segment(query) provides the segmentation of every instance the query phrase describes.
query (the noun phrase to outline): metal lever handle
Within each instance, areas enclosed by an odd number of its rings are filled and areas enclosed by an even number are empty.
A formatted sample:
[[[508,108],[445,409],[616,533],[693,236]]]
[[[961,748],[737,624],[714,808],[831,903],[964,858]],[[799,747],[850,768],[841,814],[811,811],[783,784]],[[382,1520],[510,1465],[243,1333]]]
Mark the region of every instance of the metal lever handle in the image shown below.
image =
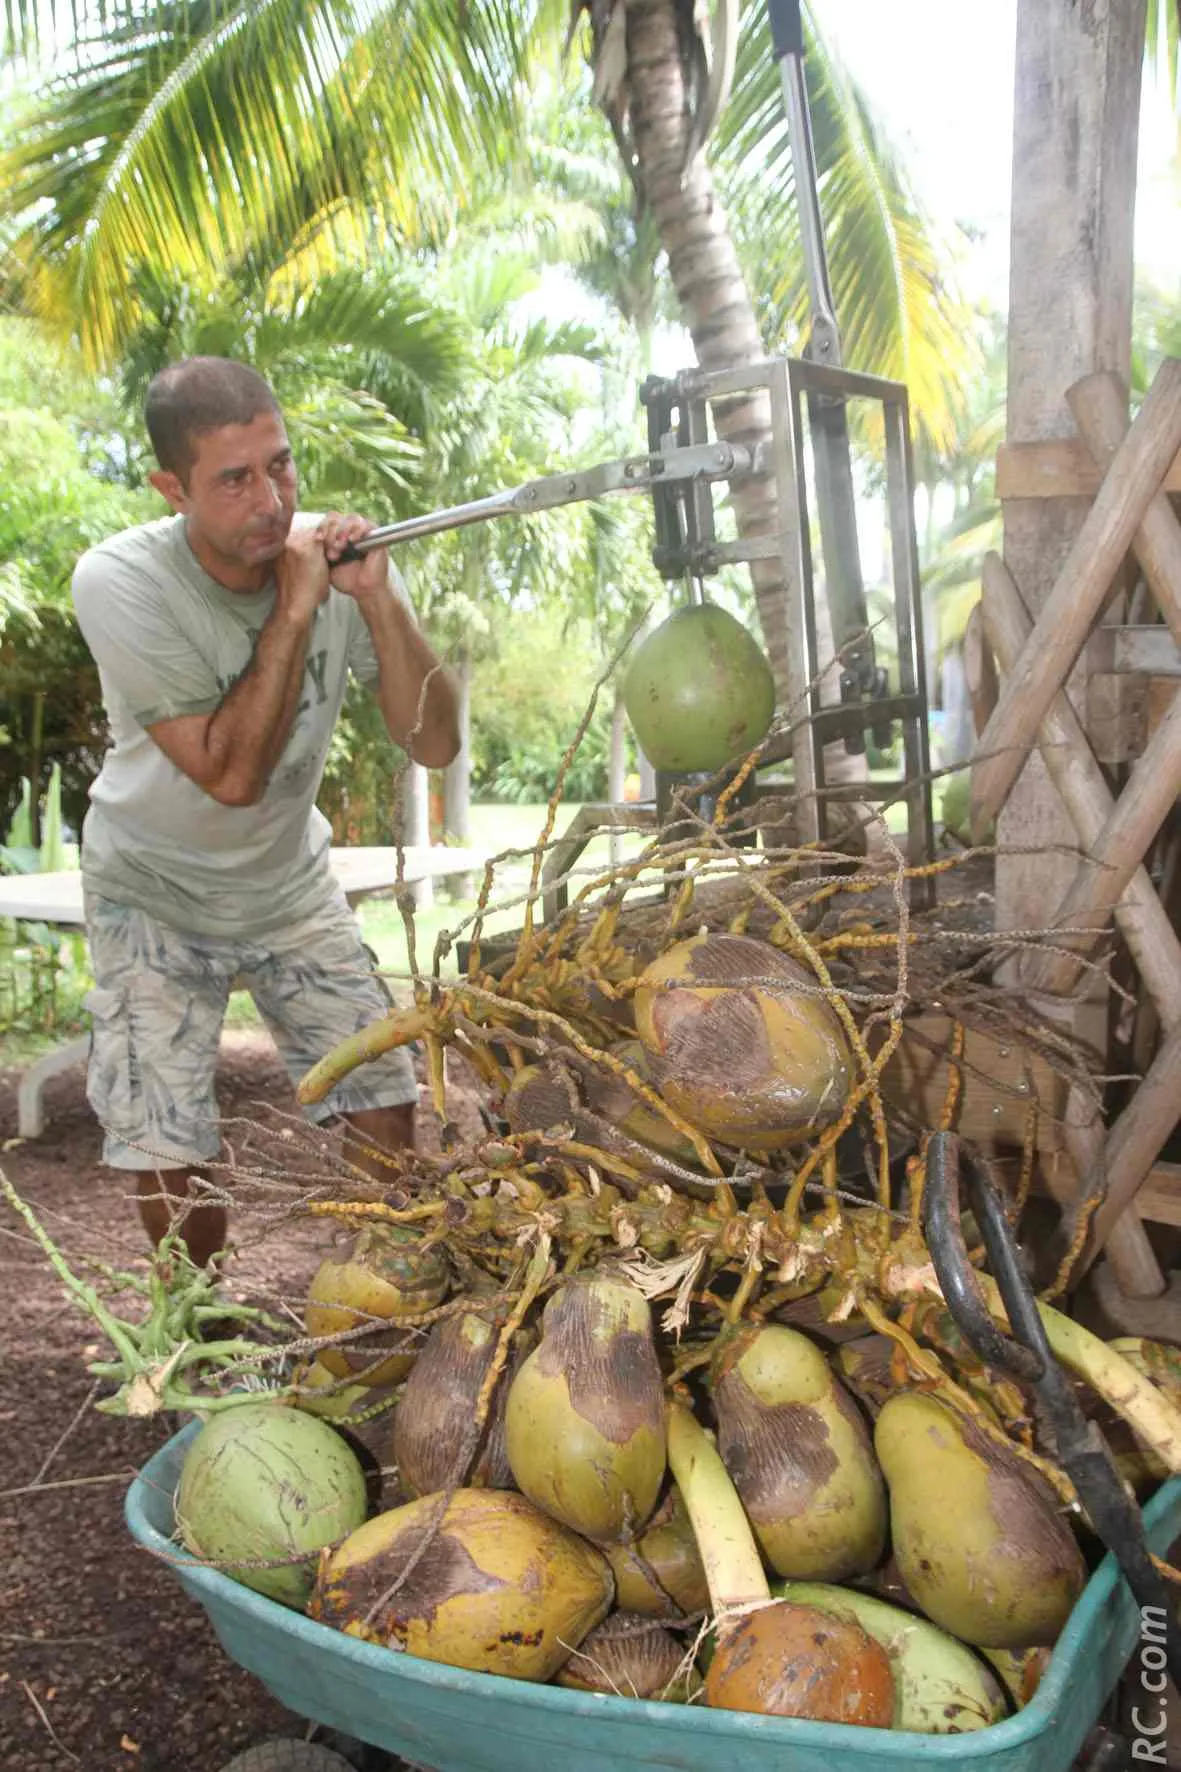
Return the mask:
[[[743,479],[768,472],[769,446],[760,442],[753,449],[720,440],[606,461],[585,469],[544,477],[467,502],[379,527],[341,552],[337,565],[359,559],[375,548],[406,542],[508,515],[526,515],[616,493],[642,493],[666,483]]]
[[[963,1239],[959,1217],[959,1140],[953,1133],[936,1133],[929,1140],[924,1204],[927,1241],[940,1286],[958,1328],[981,1359],[1033,1384],[1040,1416],[1053,1437],[1059,1461],[1070,1478],[1100,1540],[1115,1557],[1139,1606],[1160,1608],[1167,1621],[1167,1655],[1170,1674],[1181,1690],[1181,1647],[1175,1606],[1167,1585],[1151,1560],[1139,1507],[1128,1497],[1107,1447],[1094,1423],[1085,1418],[1070,1384],[1052,1351],[1000,1197],[984,1171],[969,1158],[967,1176],[970,1200],[1016,1341],[1004,1336],[989,1317]]]
[[[804,46],[800,0],[769,0],[768,8],[774,57],[777,61],[787,54],[802,55]]]

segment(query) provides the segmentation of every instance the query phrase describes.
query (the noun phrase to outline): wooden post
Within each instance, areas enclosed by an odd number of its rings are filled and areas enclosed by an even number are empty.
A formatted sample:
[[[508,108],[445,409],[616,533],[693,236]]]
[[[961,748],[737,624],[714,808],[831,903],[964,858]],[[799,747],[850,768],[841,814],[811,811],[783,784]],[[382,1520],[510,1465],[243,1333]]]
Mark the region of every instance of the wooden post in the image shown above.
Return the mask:
[[[1130,382],[1134,210],[1141,80],[1145,37],[1145,0],[1017,0],[1007,415],[1007,442],[1013,446],[1072,438],[1074,428],[1064,395],[1082,376],[1108,369]],[[1040,755],[1033,753],[1014,784],[998,821],[998,840],[1014,853],[997,855],[996,918],[997,930],[1041,928],[1049,906],[1060,904],[1076,875],[1075,830]],[[1090,508],[1085,498],[1007,500],[1004,509],[1004,557],[1035,618],[1050,593]],[[1106,1000],[1081,1003],[1072,1013],[1073,1031],[1106,1057]],[[1148,1291],[1155,1289],[1145,1240],[1138,1251]],[[1085,664],[1074,673],[1072,687],[1085,694]],[[1041,850],[1036,868],[1029,864],[1030,848]],[[1126,1285],[1135,1264],[1128,1262],[1122,1281]]]
[[[1053,699],[1041,726],[1040,738],[1049,773],[1084,850],[1089,850],[1114,815],[1115,802],[1066,693],[1060,692]],[[1115,910],[1119,926],[1165,1027],[1171,1030],[1181,1018],[1181,945],[1143,864],[1138,865],[1126,882]],[[989,554],[985,559],[983,579],[987,637],[1003,670],[1027,642],[1031,626],[1018,589],[998,556]]]
[[[964,664],[977,738],[984,729],[996,705],[999,693],[999,686],[995,662],[985,632],[982,606],[978,603],[972,609],[964,633]]]
[[[1014,444],[1070,437],[1074,431],[1065,391],[1084,375],[1107,368],[1129,382],[1133,269],[1132,239],[1141,79],[1145,37],[1145,0],[1018,0],[1009,325],[1007,439]],[[1069,852],[1075,833],[1041,761],[1036,755],[1023,768],[998,821],[1001,844],[1046,848],[1035,869],[1022,854],[997,857],[997,927],[1034,929],[1045,923],[1047,905],[1061,902],[1077,867]],[[1036,619],[1087,514],[1086,500],[1013,500],[1005,505],[1004,556]]]

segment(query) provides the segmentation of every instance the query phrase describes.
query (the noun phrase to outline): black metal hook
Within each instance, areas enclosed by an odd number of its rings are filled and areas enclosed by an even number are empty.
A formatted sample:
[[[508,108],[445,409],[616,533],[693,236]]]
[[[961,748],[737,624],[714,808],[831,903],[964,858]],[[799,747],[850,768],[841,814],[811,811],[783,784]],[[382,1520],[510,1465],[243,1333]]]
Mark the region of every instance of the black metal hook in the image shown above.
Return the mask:
[[[1116,1559],[1139,1606],[1161,1608],[1167,1621],[1167,1653],[1170,1676],[1181,1691],[1181,1644],[1174,1601],[1167,1584],[1152,1561],[1139,1508],[1129,1496],[1097,1426],[1084,1416],[1072,1386],[1053,1353],[1000,1196],[984,1169],[967,1155],[966,1176],[969,1198],[1015,1339],[1003,1334],[990,1317],[964,1242],[960,1221],[960,1143],[955,1134],[940,1131],[929,1139],[924,1204],[926,1240],[946,1303],[962,1335],[981,1359],[1032,1386],[1040,1421],[1100,1540]]]

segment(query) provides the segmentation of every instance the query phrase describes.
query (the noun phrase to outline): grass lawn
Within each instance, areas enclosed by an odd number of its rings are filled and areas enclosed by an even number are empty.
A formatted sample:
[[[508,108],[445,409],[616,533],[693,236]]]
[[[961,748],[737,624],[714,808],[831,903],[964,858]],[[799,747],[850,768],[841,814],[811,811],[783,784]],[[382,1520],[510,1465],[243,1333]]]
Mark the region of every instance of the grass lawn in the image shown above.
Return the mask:
[[[532,847],[541,834],[547,810],[544,805],[480,804],[471,808],[470,847],[489,858],[511,850],[522,852],[498,865],[491,909],[482,923],[485,935],[519,928],[530,877]],[[370,898],[357,907],[363,933],[397,997],[409,997],[411,971],[405,923],[398,906],[389,898]],[[433,903],[414,911],[416,958],[419,971],[430,974],[437,940],[443,930],[457,940],[467,937],[477,901],[474,895],[458,896],[455,887],[469,882],[446,880],[434,883]],[[85,955],[73,960],[76,970],[62,980],[61,1020],[55,1030],[41,1033],[6,1032],[2,1043],[5,1062],[27,1063],[77,1031],[77,1007],[90,981],[84,975]],[[240,1028],[258,1025],[258,1015],[247,992],[235,992],[230,999],[226,1025]],[[609,838],[603,835],[591,841],[575,866],[593,873],[609,865]],[[580,806],[567,802],[559,807],[553,835],[561,836]],[[647,839],[644,833],[621,833],[623,854],[634,853]],[[905,830],[905,807],[895,806],[887,814],[891,830]],[[453,978],[457,970],[453,949],[442,962],[442,975]],[[474,893],[480,890],[481,877],[470,882]]]
[[[478,805],[472,808],[470,846],[490,857],[511,849],[529,851],[544,827],[545,805]],[[375,952],[396,996],[406,991],[410,971],[404,919],[392,901],[370,899],[358,908],[365,940]],[[432,971],[436,939],[443,929],[462,940],[471,932],[465,925],[476,909],[476,898],[453,896],[450,882],[436,882],[433,905],[414,913],[417,965],[424,974]],[[524,896],[529,886],[531,857],[527,853],[498,865],[492,903],[507,907],[489,912],[482,925],[488,935],[520,927],[524,905],[511,902]],[[609,839],[605,835],[590,842],[575,866],[592,872],[604,869],[609,863]],[[622,833],[621,842],[624,856],[637,852],[648,839],[647,833]],[[575,802],[560,805],[553,834],[561,835],[579,807]],[[905,806],[890,807],[886,819],[891,830],[901,834],[906,828]],[[443,976],[455,976],[455,955],[452,950],[441,963]]]
[[[547,808],[540,804],[521,805],[481,805],[472,807],[470,846],[490,858],[508,851],[522,851],[497,865],[491,904],[504,907],[491,910],[483,920],[483,932],[490,935],[520,927],[530,881],[533,847],[543,831]],[[414,913],[417,964],[422,972],[431,972],[437,937],[444,929],[459,939],[467,938],[477,903],[476,895],[457,896],[450,881],[435,883],[433,904]],[[377,955],[397,995],[410,973],[405,924],[397,905],[388,900],[368,900],[359,905],[359,917],[366,940]],[[593,870],[605,868],[609,861],[609,840],[605,835],[590,842],[576,866]],[[559,807],[553,834],[560,837],[579,808],[578,803],[564,803]],[[621,838],[624,854],[633,853],[645,840],[644,833],[624,833]],[[444,976],[456,975],[454,950],[441,963]],[[482,884],[482,875],[469,882],[477,894]]]

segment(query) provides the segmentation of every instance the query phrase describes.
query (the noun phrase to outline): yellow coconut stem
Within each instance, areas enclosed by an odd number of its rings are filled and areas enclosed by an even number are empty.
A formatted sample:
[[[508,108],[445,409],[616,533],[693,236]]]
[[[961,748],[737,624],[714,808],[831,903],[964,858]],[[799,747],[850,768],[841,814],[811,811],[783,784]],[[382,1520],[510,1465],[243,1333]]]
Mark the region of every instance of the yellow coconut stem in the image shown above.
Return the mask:
[[[1053,1354],[1065,1367],[1082,1379],[1119,1414],[1159,1458],[1170,1474],[1181,1474],[1181,1411],[1165,1394],[1110,1345],[1066,1315],[1039,1301],[1037,1307]],[[888,1276],[888,1290],[896,1297],[917,1293],[944,1301],[933,1267],[928,1264],[916,1269],[896,1265]],[[1006,1331],[1010,1327],[999,1289],[989,1275],[977,1272],[977,1281],[989,1312]]]
[[[1152,1381],[1138,1372],[1124,1356],[1074,1320],[1048,1305],[1038,1306],[1052,1350],[1060,1362],[1090,1385],[1134,1430],[1157,1455],[1172,1475],[1181,1474],[1181,1411]],[[990,1310],[999,1316],[1003,1312],[998,1291],[988,1277],[982,1277]]]
[[[675,1401],[669,1405],[667,1423],[667,1452],[669,1465],[688,1512],[704,1568],[713,1611],[720,1619],[736,1608],[770,1600],[770,1590],[753,1531],[733,1483],[712,1440],[686,1407]]]
[[[367,1026],[340,1043],[306,1073],[297,1086],[297,1099],[304,1105],[314,1104],[324,1099],[334,1086],[359,1065],[436,1031],[438,1020],[438,1011],[416,1007],[394,1012]]]

